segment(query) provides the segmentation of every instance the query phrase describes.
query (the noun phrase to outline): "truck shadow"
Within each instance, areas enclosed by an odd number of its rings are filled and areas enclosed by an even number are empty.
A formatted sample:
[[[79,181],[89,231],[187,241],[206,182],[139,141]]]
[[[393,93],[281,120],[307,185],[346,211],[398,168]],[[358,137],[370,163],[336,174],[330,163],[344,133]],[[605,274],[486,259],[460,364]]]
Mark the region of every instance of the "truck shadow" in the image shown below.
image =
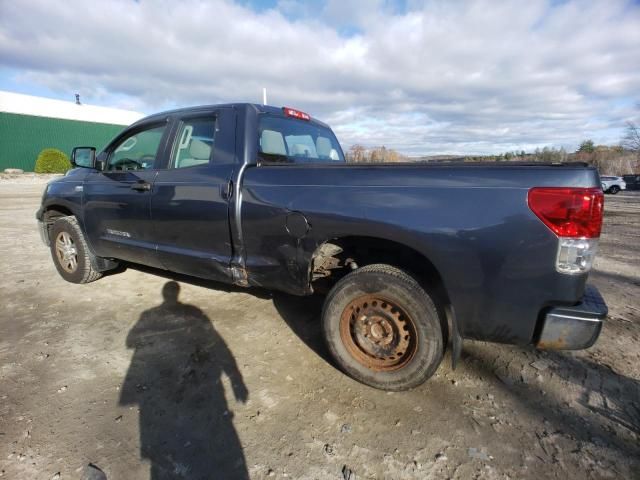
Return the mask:
[[[545,373],[544,385],[536,382],[526,383],[515,377],[508,382],[498,381],[494,382],[505,394],[518,401],[524,409],[534,416],[549,422],[554,431],[543,434],[559,434],[587,444],[592,443],[616,450],[627,458],[640,458],[640,447],[635,439],[640,432],[640,410],[636,403],[640,393],[640,382],[616,372],[607,366],[598,364],[586,358],[579,358],[563,352],[548,352],[546,357],[550,362],[549,371]],[[463,359],[464,369],[487,380],[495,377],[497,360],[494,351],[469,343],[464,346]],[[540,392],[542,387],[545,391],[545,396]],[[519,360],[527,361],[524,357]]]
[[[640,381],[615,372],[609,365],[597,363],[587,358],[578,358],[558,352],[549,352],[549,358],[553,360],[557,366],[552,371],[564,380],[581,388],[582,390],[578,403],[592,412],[640,436],[640,405],[636,402],[640,395]]]
[[[327,348],[323,338],[321,319],[322,308],[324,301],[324,296],[320,295],[314,295],[306,297],[302,297],[278,293],[274,293],[273,298],[273,303],[279,314],[291,329],[308,347],[329,364],[337,368]]]
[[[208,317],[198,307],[181,303],[179,299],[180,285],[170,280],[162,289],[163,303],[143,312],[126,338],[126,347],[135,350],[122,387],[120,405],[137,405],[139,412],[140,456],[150,462],[150,480],[181,478],[201,479],[210,478],[249,479],[242,447],[233,424],[233,415],[228,406],[221,377],[225,375],[229,378],[236,402],[246,403],[249,393],[232,354]]]
[[[594,269],[589,274],[591,280],[603,281],[607,281],[615,285],[626,284],[634,286],[640,286],[640,277],[636,276],[632,276],[608,272],[596,269]]]
[[[128,268],[162,277],[179,282],[190,284],[222,292],[236,292],[248,294],[257,298],[271,300],[278,313],[292,331],[297,336],[316,354],[331,365],[335,366],[323,340],[321,328],[321,315],[324,296],[320,294],[308,296],[297,296],[255,287],[247,288],[175,273],[140,265],[128,264],[120,268],[119,272]]]

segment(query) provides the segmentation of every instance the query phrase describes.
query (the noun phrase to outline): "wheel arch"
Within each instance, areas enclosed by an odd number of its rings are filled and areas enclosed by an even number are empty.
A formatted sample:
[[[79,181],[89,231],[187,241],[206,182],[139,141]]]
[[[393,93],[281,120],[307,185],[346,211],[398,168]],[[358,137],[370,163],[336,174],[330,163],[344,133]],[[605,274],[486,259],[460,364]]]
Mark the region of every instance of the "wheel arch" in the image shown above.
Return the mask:
[[[367,265],[384,263],[402,269],[415,278],[433,298],[440,315],[445,343],[457,333],[453,306],[443,277],[435,265],[427,256],[411,246],[401,242],[380,237],[353,235],[329,238],[319,245],[311,256],[308,268],[309,287],[311,291],[321,291],[330,289],[336,282],[350,271]]]
[[[118,262],[113,259],[98,257],[95,253],[88,237],[86,233],[82,217],[71,208],[63,203],[52,203],[42,207],[41,219],[44,224],[47,236],[51,242],[50,233],[51,229],[56,221],[60,218],[73,216],[76,220],[79,228],[84,238],[86,246],[91,254],[91,260],[93,268],[98,272],[102,272],[114,269],[118,266]]]
[[[62,204],[58,203],[55,203],[44,206],[42,211],[41,219],[44,224],[47,235],[48,237],[50,234],[51,228],[55,222],[57,220],[62,217],[71,216],[75,215],[71,208]]]

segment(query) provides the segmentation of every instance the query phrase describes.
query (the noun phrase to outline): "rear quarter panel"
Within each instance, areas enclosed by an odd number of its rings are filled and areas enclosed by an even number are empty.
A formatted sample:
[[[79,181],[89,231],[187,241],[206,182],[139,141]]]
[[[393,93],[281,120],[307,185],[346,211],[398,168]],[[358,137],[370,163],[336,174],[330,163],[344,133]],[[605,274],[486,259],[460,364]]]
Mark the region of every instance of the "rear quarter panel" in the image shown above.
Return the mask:
[[[527,207],[527,192],[533,186],[599,186],[596,170],[581,167],[529,166],[348,165],[314,165],[263,166],[248,168],[243,178],[242,225],[247,270],[251,284],[298,293],[308,293],[308,274],[311,257],[318,246],[330,239],[353,235],[373,237],[396,241],[414,249],[426,257],[440,273],[454,310],[463,337],[512,343],[530,343],[540,310],[550,304],[575,303],[582,295],[586,277],[561,275],[555,272],[557,238]],[[299,239],[286,230],[287,216],[293,212],[300,212],[307,218],[311,230]]]

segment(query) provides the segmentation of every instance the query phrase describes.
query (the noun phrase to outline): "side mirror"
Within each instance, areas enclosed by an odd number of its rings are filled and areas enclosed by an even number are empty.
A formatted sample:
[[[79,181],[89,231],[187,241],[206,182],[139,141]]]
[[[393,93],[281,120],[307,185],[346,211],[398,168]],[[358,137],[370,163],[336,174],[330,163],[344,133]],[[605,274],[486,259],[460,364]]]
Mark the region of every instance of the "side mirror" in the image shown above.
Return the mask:
[[[96,160],[96,149],[93,147],[75,147],[72,151],[71,159],[71,163],[74,167],[89,168],[95,168]]]

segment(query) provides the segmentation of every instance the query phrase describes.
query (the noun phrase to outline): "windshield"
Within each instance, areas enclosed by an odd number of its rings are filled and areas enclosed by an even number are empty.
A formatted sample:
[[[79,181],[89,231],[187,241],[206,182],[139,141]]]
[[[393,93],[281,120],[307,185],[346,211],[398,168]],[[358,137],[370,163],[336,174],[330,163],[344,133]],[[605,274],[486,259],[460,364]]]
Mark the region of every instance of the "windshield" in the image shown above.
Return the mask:
[[[258,132],[258,147],[260,159],[267,162],[288,163],[337,163],[344,162],[344,156],[336,137],[330,129],[303,120],[273,116],[266,114],[260,116]]]

